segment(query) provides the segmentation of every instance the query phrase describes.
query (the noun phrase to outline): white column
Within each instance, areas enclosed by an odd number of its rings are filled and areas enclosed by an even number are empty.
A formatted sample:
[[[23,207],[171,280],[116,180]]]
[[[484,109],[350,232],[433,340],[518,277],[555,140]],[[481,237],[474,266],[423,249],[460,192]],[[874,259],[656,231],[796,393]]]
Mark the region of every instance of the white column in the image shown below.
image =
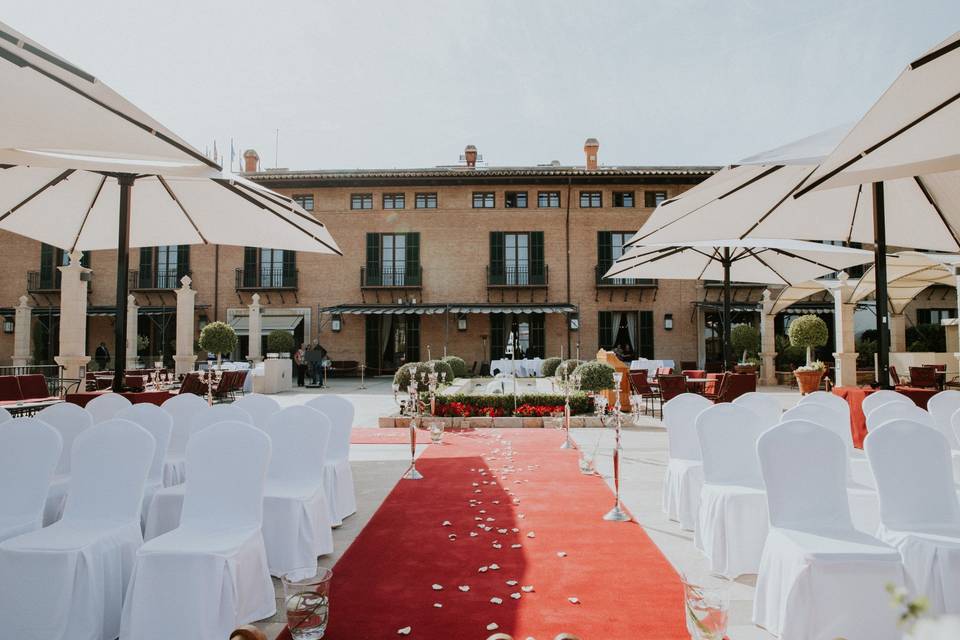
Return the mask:
[[[252,297],[252,302],[248,308],[249,312],[248,323],[248,352],[247,359],[254,365],[258,363],[262,360],[261,347],[261,313],[260,298],[259,294],[254,293]]]
[[[181,279],[182,286],[176,290],[177,305],[176,316],[176,353],[174,357],[176,374],[184,374],[193,370],[196,357],[194,350],[195,316],[195,305],[196,291],[191,289],[191,278],[185,275]]]
[[[958,314],[956,322],[960,324],[960,267],[954,265],[953,270],[955,278],[956,298],[957,298],[956,302],[958,307]],[[958,364],[960,364],[960,335],[958,335],[958,339],[956,343],[958,346],[957,350],[954,354],[958,360]],[[960,333],[960,327],[958,327],[953,330],[955,334]],[[947,330],[949,337],[950,333],[949,326]]]
[[[697,358],[698,368],[702,369],[705,367],[706,351],[705,324],[705,313],[702,305],[696,306],[696,320],[697,324],[696,328],[697,336]],[[696,289],[696,301],[704,301],[704,287],[698,282]]]
[[[889,317],[890,319],[890,352],[907,352],[906,337],[906,319],[904,313],[891,313]]]
[[[774,305],[769,288],[765,289],[763,295],[760,330],[761,334],[761,384],[771,386],[776,384],[775,358],[777,354],[775,343],[775,320],[776,314],[772,313]]]
[[[80,266],[82,252],[76,251],[69,255],[70,265],[58,267],[61,273],[61,291],[59,345],[59,354],[54,360],[64,368],[64,377],[77,379],[85,376],[86,366],[90,359],[86,352],[87,296],[87,287],[86,276],[82,281],[81,277],[91,273],[90,269]],[[121,355],[115,354],[115,358]]]
[[[138,368],[138,355],[137,351],[138,335],[138,319],[139,307],[136,303],[136,299],[134,295],[130,294],[127,299],[127,315],[126,322],[127,326],[126,333],[127,338],[126,349],[126,368],[132,370]],[[145,363],[148,368],[152,366],[152,363]]]
[[[857,354],[855,350],[854,315],[856,304],[848,302],[855,287],[849,283],[849,278],[846,272],[840,272],[838,284],[831,291],[834,297],[835,345],[837,350],[833,355],[835,359],[836,377],[835,383],[839,385],[852,386],[856,385],[856,366]]]
[[[15,309],[14,342],[12,361],[13,366],[27,366],[32,361],[31,350],[32,308],[28,303],[28,297],[26,295],[19,297],[19,304]]]

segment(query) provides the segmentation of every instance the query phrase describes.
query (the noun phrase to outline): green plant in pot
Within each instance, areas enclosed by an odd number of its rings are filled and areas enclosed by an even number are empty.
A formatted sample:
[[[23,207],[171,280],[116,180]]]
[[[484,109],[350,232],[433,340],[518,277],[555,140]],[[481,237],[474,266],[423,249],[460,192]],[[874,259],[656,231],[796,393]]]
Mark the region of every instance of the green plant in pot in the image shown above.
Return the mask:
[[[561,363],[561,359],[557,357],[550,357],[542,361],[542,375],[545,377],[553,377]]]
[[[425,384],[424,380],[435,369],[426,363],[422,362],[411,362],[403,365],[396,372],[394,378],[393,383],[397,388],[399,393],[406,393],[411,383],[411,379],[415,377],[421,392]]]
[[[295,349],[295,343],[293,335],[287,331],[276,330],[267,335],[267,347],[269,352],[281,354],[285,353],[290,355]]]
[[[822,362],[813,360],[813,348],[825,346],[829,338],[828,327],[822,319],[814,315],[804,315],[794,320],[789,326],[788,335],[792,346],[806,349],[806,365],[797,368],[794,372],[801,393],[805,395],[817,389],[825,372],[825,366]]]
[[[580,377],[580,390],[587,392],[599,392],[614,389],[614,368],[605,363],[594,361],[590,361],[579,365],[572,374]]]
[[[220,321],[216,321],[206,325],[201,332],[199,340],[199,344],[200,348],[209,353],[216,354],[218,367],[221,363],[222,354],[231,353],[237,348],[238,340],[235,330],[227,323]]]
[[[753,325],[741,324],[732,328],[731,333],[731,344],[734,349],[742,354],[741,359],[741,364],[748,364],[750,361],[750,356],[754,355],[758,352],[760,344],[760,336],[759,332]]]
[[[460,357],[451,355],[443,358],[442,361],[448,364],[451,368],[453,372],[453,376],[456,378],[465,378],[469,376],[469,371],[465,361]],[[452,379],[448,379],[448,382],[452,382]]]

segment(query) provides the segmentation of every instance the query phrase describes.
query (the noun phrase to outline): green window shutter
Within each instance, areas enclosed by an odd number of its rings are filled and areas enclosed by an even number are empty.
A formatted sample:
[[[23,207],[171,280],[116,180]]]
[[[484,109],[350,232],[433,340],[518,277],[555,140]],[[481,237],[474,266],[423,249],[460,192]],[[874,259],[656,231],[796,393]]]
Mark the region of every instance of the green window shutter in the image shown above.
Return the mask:
[[[490,232],[490,249],[489,284],[505,284],[506,280],[505,275],[505,245],[503,232]]]
[[[46,289],[52,288],[55,281],[60,281],[57,277],[56,262],[56,252],[54,247],[42,242],[40,253],[40,287]]]
[[[640,311],[638,314],[638,343],[637,350],[641,358],[654,359],[654,340],[653,311]]]
[[[608,231],[598,231],[598,263],[601,269],[605,272],[609,268],[613,261],[612,254],[612,232]]]
[[[507,336],[505,332],[505,323],[506,315],[502,314],[489,314],[490,320],[490,348],[491,360],[499,359],[504,357],[505,343]]]
[[[607,311],[602,311],[598,313],[598,344],[599,348],[608,350],[612,348],[614,339],[612,328],[612,313]]]
[[[379,285],[382,283],[381,252],[381,234],[375,233],[367,233],[366,238],[366,284],[371,285]]]
[[[531,284],[545,284],[546,280],[546,272],[544,250],[544,233],[541,231],[535,231],[529,233],[530,259],[530,280]]]
[[[292,250],[283,250],[283,261],[282,282],[284,287],[297,287],[296,257],[296,252]]]
[[[90,268],[91,262],[91,252],[87,251],[82,254],[80,262],[81,266],[86,268]]]
[[[530,344],[527,357],[538,357],[542,358],[546,357],[545,340],[545,314],[532,314],[530,317]]]
[[[190,245],[179,245],[177,255],[177,282],[173,284],[176,288],[180,286],[180,279],[184,276],[190,273]]]
[[[379,344],[379,327],[383,317],[378,315],[365,315],[365,362],[367,367],[371,369],[368,374],[375,374],[379,373],[382,366],[380,349]]]
[[[258,279],[258,260],[259,250],[255,247],[244,247],[243,286],[250,287],[256,286]]]
[[[417,232],[406,233],[405,266],[405,283],[409,285],[420,285],[420,234]]]
[[[917,324],[931,324],[931,315],[929,309],[917,309]]]
[[[154,281],[154,259],[155,247],[141,247],[139,251],[138,286],[142,288],[152,288]]]
[[[420,316],[416,315],[404,315],[406,326],[406,362],[416,362],[420,361]]]

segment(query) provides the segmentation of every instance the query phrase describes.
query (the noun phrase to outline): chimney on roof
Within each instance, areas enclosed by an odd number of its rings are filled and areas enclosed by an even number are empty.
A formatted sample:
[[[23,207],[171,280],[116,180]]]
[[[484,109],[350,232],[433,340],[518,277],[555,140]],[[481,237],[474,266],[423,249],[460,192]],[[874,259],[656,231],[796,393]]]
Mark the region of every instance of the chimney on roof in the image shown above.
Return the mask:
[[[464,155],[466,166],[470,168],[476,168],[477,158],[478,154],[477,149],[474,145],[468,144],[465,148]]]
[[[252,173],[258,171],[259,161],[259,157],[257,153],[254,149],[249,149],[243,152],[244,166],[244,171],[247,173]]]
[[[599,143],[597,139],[591,137],[586,140],[584,144],[584,149],[586,161],[585,163],[587,171],[592,171],[598,169],[598,159]]]

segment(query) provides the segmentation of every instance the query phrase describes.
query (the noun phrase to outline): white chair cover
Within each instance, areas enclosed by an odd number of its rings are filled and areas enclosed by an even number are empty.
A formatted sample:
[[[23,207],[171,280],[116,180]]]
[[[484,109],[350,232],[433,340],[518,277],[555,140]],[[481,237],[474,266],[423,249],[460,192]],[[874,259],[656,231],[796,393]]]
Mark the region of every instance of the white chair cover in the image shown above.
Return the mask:
[[[175,530],[148,542],[138,551],[124,607],[120,638],[132,640],[195,640],[226,639],[237,626],[272,616],[275,612],[275,593],[268,569],[261,528],[263,516],[263,488],[271,451],[270,438],[260,430],[240,422],[224,422],[210,426],[189,439],[186,454],[187,475],[182,523]]]
[[[908,403],[912,405],[916,406],[910,398],[898,392],[890,390],[878,390],[866,395],[862,403],[862,409],[865,416],[868,416],[871,411],[880,405],[892,402]]]
[[[190,424],[194,415],[202,411],[208,407],[207,401],[192,393],[187,393],[174,396],[163,403],[162,408],[170,414],[173,420],[170,444],[164,464],[163,475],[163,486],[173,486],[182,483],[185,479],[185,449],[190,433]]]
[[[771,394],[759,392],[748,392],[736,398],[733,403],[751,410],[759,416],[766,428],[772,427],[780,422],[783,411],[780,401],[777,397]]]
[[[180,522],[185,489],[184,483],[156,490],[147,512],[144,528],[144,540],[149,540],[176,528]],[[211,425],[223,422],[237,422],[253,426],[253,419],[248,412],[238,407],[234,403],[207,406],[193,416],[189,424],[189,441],[198,433]]]
[[[144,490],[143,505],[141,512],[142,525],[145,525],[149,507],[155,494],[163,485],[163,469],[165,456],[170,442],[172,427],[172,417],[160,407],[150,403],[139,403],[118,413],[117,418],[129,420],[141,426],[153,435],[156,443],[153,460]]]
[[[846,414],[849,418],[849,404],[841,397],[830,392],[822,391],[815,391],[800,398],[797,405],[815,404],[819,404],[828,406],[839,412]]]
[[[63,446],[62,439],[56,430],[40,421],[32,418],[18,418],[5,423],[0,432],[0,541],[41,528],[43,513],[49,486]]]
[[[0,424],[4,424],[8,422],[13,419],[11,414],[4,408],[0,407]]]
[[[700,494],[703,483],[703,469],[699,442],[696,431],[696,419],[700,412],[712,406],[712,402],[697,394],[683,393],[673,398],[663,405],[663,422],[667,431],[669,455],[664,480],[662,500],[662,508],[671,520],[678,521],[682,529],[693,530],[696,523]]]
[[[927,596],[933,614],[960,614],[960,507],[954,487],[949,443],[942,434],[917,423],[906,420],[895,420],[868,434],[864,445],[875,475],[880,495],[881,517],[880,538],[898,549],[917,595]]]
[[[245,395],[231,404],[246,411],[252,416],[254,426],[262,429],[265,428],[269,421],[270,417],[281,409],[280,404],[274,399],[266,395],[255,393]]]
[[[766,499],[756,453],[756,442],[766,427],[755,413],[743,407],[729,403],[722,403],[709,408],[700,413],[695,422],[703,461],[704,483],[701,492],[697,526],[694,533],[694,543],[707,557],[711,571],[732,578],[757,571],[768,526]]]
[[[765,433],[758,442],[758,454],[767,491],[770,519],[770,531],[764,548],[754,602],[753,621],[781,638],[833,639],[838,637],[900,640],[896,611],[890,604],[884,585],[904,586],[903,570],[896,550],[874,538],[853,528],[846,493],[846,448],[840,438],[826,429],[807,421],[790,420]]]
[[[876,429],[885,423],[894,420],[911,420],[932,428],[936,429],[935,421],[931,415],[911,402],[909,404],[897,401],[876,405],[866,416],[866,424],[868,433]]]
[[[61,518],[69,490],[70,464],[73,443],[78,435],[93,424],[93,417],[89,412],[75,404],[64,402],[43,409],[35,417],[59,431],[63,442],[63,446],[55,474],[51,481],[44,511],[43,526],[48,526]]]
[[[333,552],[333,540],[324,482],[325,476],[323,463],[327,457],[331,430],[329,422],[317,410],[304,406],[292,406],[275,413],[265,429],[272,441],[272,453],[264,494],[264,518],[262,527],[270,573],[277,577],[300,568],[314,566],[318,556]]]
[[[332,428],[326,462],[324,466],[328,503],[331,507],[331,521],[334,526],[339,526],[345,518],[356,512],[356,501],[353,475],[349,460],[350,442],[355,410],[353,403],[343,397],[334,395],[320,395],[306,403],[307,406],[317,410],[329,419]]]
[[[51,526],[0,542],[0,620],[4,621],[4,637],[43,640],[111,640],[119,634],[121,609],[136,551],[141,545],[140,513],[144,486],[152,461],[155,445],[153,436],[137,425],[126,420],[110,419],[85,430],[75,439],[71,462],[71,487],[62,519]]]
[[[90,412],[92,416],[94,424],[113,418],[116,414],[132,405],[128,399],[118,393],[108,392],[97,396],[86,404],[86,410]]]
[[[951,449],[955,451],[960,450],[960,442],[953,430],[951,420],[953,416],[960,408],[960,391],[954,390],[946,390],[938,393],[929,399],[927,406],[927,410],[934,419],[936,426],[948,441]]]

